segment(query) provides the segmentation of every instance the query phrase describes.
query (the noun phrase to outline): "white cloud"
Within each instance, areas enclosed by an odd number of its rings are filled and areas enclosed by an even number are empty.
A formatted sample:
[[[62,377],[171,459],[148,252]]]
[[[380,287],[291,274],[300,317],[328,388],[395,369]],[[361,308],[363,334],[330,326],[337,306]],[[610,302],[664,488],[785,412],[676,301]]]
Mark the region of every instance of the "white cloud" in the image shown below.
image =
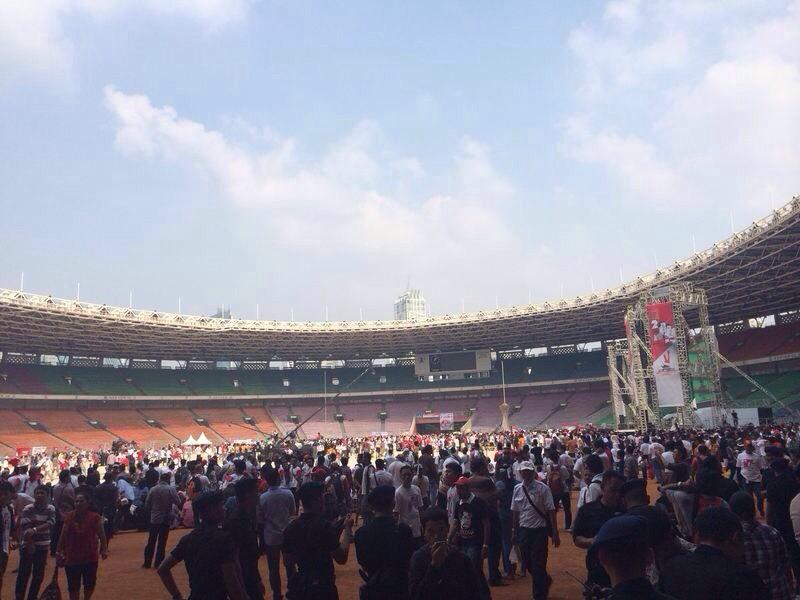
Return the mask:
[[[64,33],[62,23],[65,17],[73,15],[83,15],[99,20],[118,19],[135,12],[189,19],[195,21],[204,29],[212,31],[242,20],[247,15],[249,0],[7,0],[0,3],[0,76],[5,79],[18,78],[39,78],[51,82],[72,82],[75,54],[73,41]]]
[[[71,41],[65,37],[61,27],[60,16],[66,2],[59,0],[45,1],[14,1],[0,2],[0,75],[22,72],[33,77],[49,76],[64,79],[71,67],[74,51]]]
[[[195,121],[181,117],[172,106],[155,107],[146,95],[126,94],[108,85],[105,90],[105,103],[117,122],[115,148],[122,154],[184,165],[212,181],[224,197],[245,210],[267,211],[271,239],[283,247],[302,248],[312,239],[316,246],[336,245],[337,249],[367,250],[389,256],[427,259],[431,252],[443,258],[485,254],[485,246],[513,245],[514,239],[498,216],[498,205],[510,200],[514,188],[493,167],[486,147],[466,137],[454,159],[455,188],[446,195],[433,195],[416,199],[398,199],[381,189],[392,186],[399,174],[395,166],[401,164],[408,178],[418,178],[424,172],[416,159],[376,156],[375,147],[383,135],[377,123],[362,120],[320,159],[302,162],[296,159],[291,138],[267,151],[251,151]]]
[[[784,202],[800,188],[800,0],[783,3],[782,10],[753,14],[763,7],[745,0],[723,5],[714,1],[695,3],[690,11],[679,10],[669,3],[612,2],[607,5],[603,24],[584,24],[569,35],[569,45],[583,70],[583,84],[576,92],[577,111],[565,120],[562,152],[575,160],[602,166],[624,189],[630,203],[670,200],[683,206],[710,207],[722,201],[730,206],[746,206],[754,214],[773,204]],[[591,94],[591,104],[586,102],[587,89]]]
[[[569,34],[568,41],[569,48],[580,61],[584,70],[584,79],[579,96],[585,101],[593,102],[613,92],[615,87],[630,88],[640,85],[645,78],[679,69],[686,64],[689,54],[689,43],[686,35],[680,31],[666,30],[656,35],[632,36],[624,34],[606,35],[601,34],[588,27],[580,27]]]
[[[425,175],[425,170],[421,162],[416,157],[404,157],[394,161],[391,168],[401,176],[407,176],[413,179],[419,179]]]
[[[647,196],[658,201],[675,196],[676,186],[676,177],[671,167],[658,157],[656,149],[646,141],[634,135],[622,135],[610,130],[594,131],[585,119],[574,117],[567,120],[564,125],[566,135],[562,149],[567,156],[582,162],[599,165],[606,169],[621,187],[634,197]]]

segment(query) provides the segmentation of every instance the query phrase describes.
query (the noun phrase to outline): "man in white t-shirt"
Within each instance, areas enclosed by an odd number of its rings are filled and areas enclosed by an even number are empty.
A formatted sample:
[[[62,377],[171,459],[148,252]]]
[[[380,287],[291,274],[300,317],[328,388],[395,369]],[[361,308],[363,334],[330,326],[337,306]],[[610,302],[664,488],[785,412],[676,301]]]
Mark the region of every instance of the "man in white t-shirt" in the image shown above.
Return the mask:
[[[422,495],[419,487],[412,484],[413,470],[409,465],[403,465],[400,470],[401,484],[395,491],[395,507],[394,511],[397,516],[398,522],[407,524],[412,532],[416,547],[419,548],[422,544],[422,532],[420,516],[420,511],[423,506]]]
[[[392,476],[393,484],[396,489],[400,487],[402,483],[400,474],[403,467],[408,466],[404,460],[402,455],[398,455],[397,459],[393,461],[388,465],[386,469],[388,473]]]
[[[736,467],[744,481],[744,489],[750,493],[755,495],[759,512],[764,517],[764,504],[761,492],[762,470],[764,467],[764,458],[756,452],[755,448],[752,442],[745,447],[744,452],[740,453],[737,458]]]

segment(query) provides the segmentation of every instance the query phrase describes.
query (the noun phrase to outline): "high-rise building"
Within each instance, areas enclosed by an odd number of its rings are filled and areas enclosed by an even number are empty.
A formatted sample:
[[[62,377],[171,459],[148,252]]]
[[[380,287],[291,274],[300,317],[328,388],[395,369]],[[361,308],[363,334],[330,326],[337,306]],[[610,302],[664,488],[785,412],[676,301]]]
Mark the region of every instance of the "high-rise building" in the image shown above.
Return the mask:
[[[418,320],[423,319],[427,316],[426,303],[425,299],[419,290],[408,290],[395,300],[394,307],[394,316],[395,320]]]

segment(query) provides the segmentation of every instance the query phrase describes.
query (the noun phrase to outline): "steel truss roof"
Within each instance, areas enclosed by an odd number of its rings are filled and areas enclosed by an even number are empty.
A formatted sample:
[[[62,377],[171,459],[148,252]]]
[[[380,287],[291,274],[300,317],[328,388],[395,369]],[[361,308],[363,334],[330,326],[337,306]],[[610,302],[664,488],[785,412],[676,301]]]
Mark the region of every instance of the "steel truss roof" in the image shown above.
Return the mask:
[[[622,338],[624,309],[643,292],[679,282],[691,282],[707,291],[710,321],[715,324],[796,309],[800,304],[800,195],[784,206],[711,248],[613,289],[562,300],[472,313],[437,316],[415,321],[299,322],[232,320],[115,307],[0,289],[0,350],[26,353],[133,358],[231,360],[308,360],[394,357],[423,352],[491,348],[497,350],[530,348]]]

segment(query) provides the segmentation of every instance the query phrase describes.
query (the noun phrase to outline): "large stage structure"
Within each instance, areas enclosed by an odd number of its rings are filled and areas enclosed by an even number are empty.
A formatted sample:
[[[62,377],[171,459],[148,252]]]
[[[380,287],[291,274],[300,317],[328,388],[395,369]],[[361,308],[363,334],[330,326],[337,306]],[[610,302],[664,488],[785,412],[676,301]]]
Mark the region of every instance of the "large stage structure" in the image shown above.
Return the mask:
[[[662,419],[672,410],[679,426],[699,425],[698,408],[704,408],[708,414],[707,424],[717,426],[723,424],[724,406],[720,378],[720,363],[715,334],[708,317],[708,303],[705,291],[687,282],[644,292],[625,312],[625,338],[607,343],[611,404],[618,426],[632,426],[641,431],[662,425]]]

